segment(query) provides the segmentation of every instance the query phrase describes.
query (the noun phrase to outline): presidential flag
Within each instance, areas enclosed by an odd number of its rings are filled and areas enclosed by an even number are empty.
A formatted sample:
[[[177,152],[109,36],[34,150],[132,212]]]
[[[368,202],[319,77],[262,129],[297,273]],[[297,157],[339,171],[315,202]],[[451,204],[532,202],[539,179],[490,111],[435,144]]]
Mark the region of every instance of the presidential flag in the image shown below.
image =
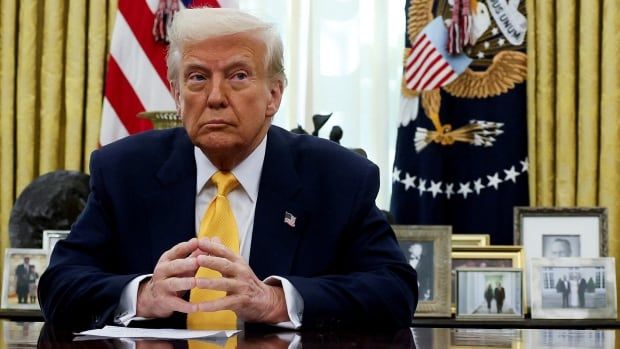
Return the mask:
[[[105,82],[105,89],[100,136],[100,145],[105,145],[128,135],[151,129],[152,125],[150,121],[137,117],[138,113],[144,111],[164,111],[175,110],[175,105],[169,87],[165,58],[167,43],[156,35],[165,30],[166,25],[175,11],[184,7],[237,7],[236,0],[119,0],[115,19]]]
[[[500,0],[415,0],[406,2],[407,23],[400,116],[395,159],[392,175],[393,180],[391,210],[397,224],[445,224],[453,226],[453,233],[490,234],[492,244],[513,244],[513,207],[528,205],[526,113],[526,76],[525,31],[527,27],[524,2]]]

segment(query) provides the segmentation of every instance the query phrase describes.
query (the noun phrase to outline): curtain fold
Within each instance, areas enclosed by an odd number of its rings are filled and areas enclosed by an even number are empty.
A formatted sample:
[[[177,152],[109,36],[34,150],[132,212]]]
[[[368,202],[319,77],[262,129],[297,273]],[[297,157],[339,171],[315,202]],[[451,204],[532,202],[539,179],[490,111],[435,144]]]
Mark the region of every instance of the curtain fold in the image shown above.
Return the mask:
[[[88,172],[88,157],[98,144],[103,92],[103,82],[108,46],[117,0],[30,0],[26,1],[0,0],[0,221],[0,250],[9,247],[8,223],[14,200],[33,179],[47,172],[62,169]]]
[[[529,156],[531,161],[530,182],[531,206],[600,206],[608,208],[609,220],[608,231],[610,256],[620,258],[620,124],[618,120],[620,112],[620,5],[617,0],[584,0],[573,2],[564,1],[528,0],[530,39],[528,43],[529,84],[528,89]],[[620,276],[620,268],[616,268],[617,277]]]

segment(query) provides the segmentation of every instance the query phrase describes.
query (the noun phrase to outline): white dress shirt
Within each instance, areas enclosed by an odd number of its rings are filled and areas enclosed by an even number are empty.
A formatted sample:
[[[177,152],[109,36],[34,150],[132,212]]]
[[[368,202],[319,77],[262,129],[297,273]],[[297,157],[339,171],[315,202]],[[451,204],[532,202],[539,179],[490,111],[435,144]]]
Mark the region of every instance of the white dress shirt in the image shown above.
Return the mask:
[[[237,224],[240,244],[240,254],[249,264],[255,209],[258,196],[259,186],[266,149],[266,135],[257,148],[245,159],[231,171],[238,180],[240,185],[230,192],[227,196]],[[199,232],[200,222],[210,203],[216,195],[216,186],[209,180],[218,170],[198,147],[194,147],[194,154],[197,172],[196,181],[195,228]],[[300,294],[287,279],[276,276],[271,276],[263,281],[271,285],[282,285],[290,321],[277,324],[278,326],[290,328],[299,328],[301,324],[303,311],[303,300]],[[132,280],[124,289],[116,312],[115,321],[126,326],[132,321],[145,319],[136,316],[137,293],[140,282],[151,275],[143,275]]]

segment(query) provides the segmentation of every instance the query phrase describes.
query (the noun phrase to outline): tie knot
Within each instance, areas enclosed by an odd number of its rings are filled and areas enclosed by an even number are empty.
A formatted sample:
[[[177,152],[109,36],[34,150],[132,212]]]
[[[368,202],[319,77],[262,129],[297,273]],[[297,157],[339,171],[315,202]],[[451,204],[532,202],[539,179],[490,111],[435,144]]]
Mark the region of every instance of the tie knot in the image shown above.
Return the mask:
[[[211,177],[211,181],[216,185],[218,195],[227,196],[228,193],[237,187],[239,183],[235,176],[231,172],[227,172],[218,171]]]

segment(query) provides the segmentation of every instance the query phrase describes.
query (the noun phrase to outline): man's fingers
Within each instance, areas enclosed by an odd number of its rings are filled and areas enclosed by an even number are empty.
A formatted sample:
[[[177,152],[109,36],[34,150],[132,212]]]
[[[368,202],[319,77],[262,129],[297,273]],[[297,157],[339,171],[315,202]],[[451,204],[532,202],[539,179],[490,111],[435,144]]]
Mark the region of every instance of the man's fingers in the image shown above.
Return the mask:
[[[181,278],[177,277],[165,279],[166,286],[169,291],[177,292],[182,291],[186,291],[196,287],[197,283],[196,282],[196,278],[192,277],[185,277]]]
[[[234,279],[226,278],[203,278],[197,277],[195,280],[196,287],[203,289],[207,289],[220,291],[224,291],[228,293],[237,293],[242,287],[242,283]]]
[[[242,307],[247,303],[246,301],[248,297],[243,295],[230,295],[224,297],[213,300],[207,302],[199,303],[194,303],[198,306],[198,311],[209,312],[223,310],[231,310],[236,312],[235,309]]]
[[[185,313],[190,313],[194,312],[199,311],[199,309],[198,304],[192,303],[181,298],[175,297],[171,297],[169,300],[170,303],[168,304],[169,308],[175,311]]]
[[[225,246],[218,242],[206,239],[200,239],[198,242],[198,248],[203,251],[209,255],[225,258],[233,262],[241,259],[240,255],[236,254]]]
[[[196,259],[199,266],[214,270],[220,272],[224,276],[236,276],[242,274],[242,269],[239,264],[233,262],[227,259],[220,257],[203,255],[199,255]]]
[[[198,246],[198,240],[195,238],[193,238],[188,241],[182,242],[174,246],[170,249],[164,252],[160,258],[159,262],[166,261],[170,261],[176,259],[184,258],[190,255]]]
[[[198,264],[196,258],[190,257],[188,258],[171,260],[171,261],[159,263],[155,268],[154,275],[158,278],[165,278],[173,276],[184,275],[190,275],[194,274],[198,268]]]

